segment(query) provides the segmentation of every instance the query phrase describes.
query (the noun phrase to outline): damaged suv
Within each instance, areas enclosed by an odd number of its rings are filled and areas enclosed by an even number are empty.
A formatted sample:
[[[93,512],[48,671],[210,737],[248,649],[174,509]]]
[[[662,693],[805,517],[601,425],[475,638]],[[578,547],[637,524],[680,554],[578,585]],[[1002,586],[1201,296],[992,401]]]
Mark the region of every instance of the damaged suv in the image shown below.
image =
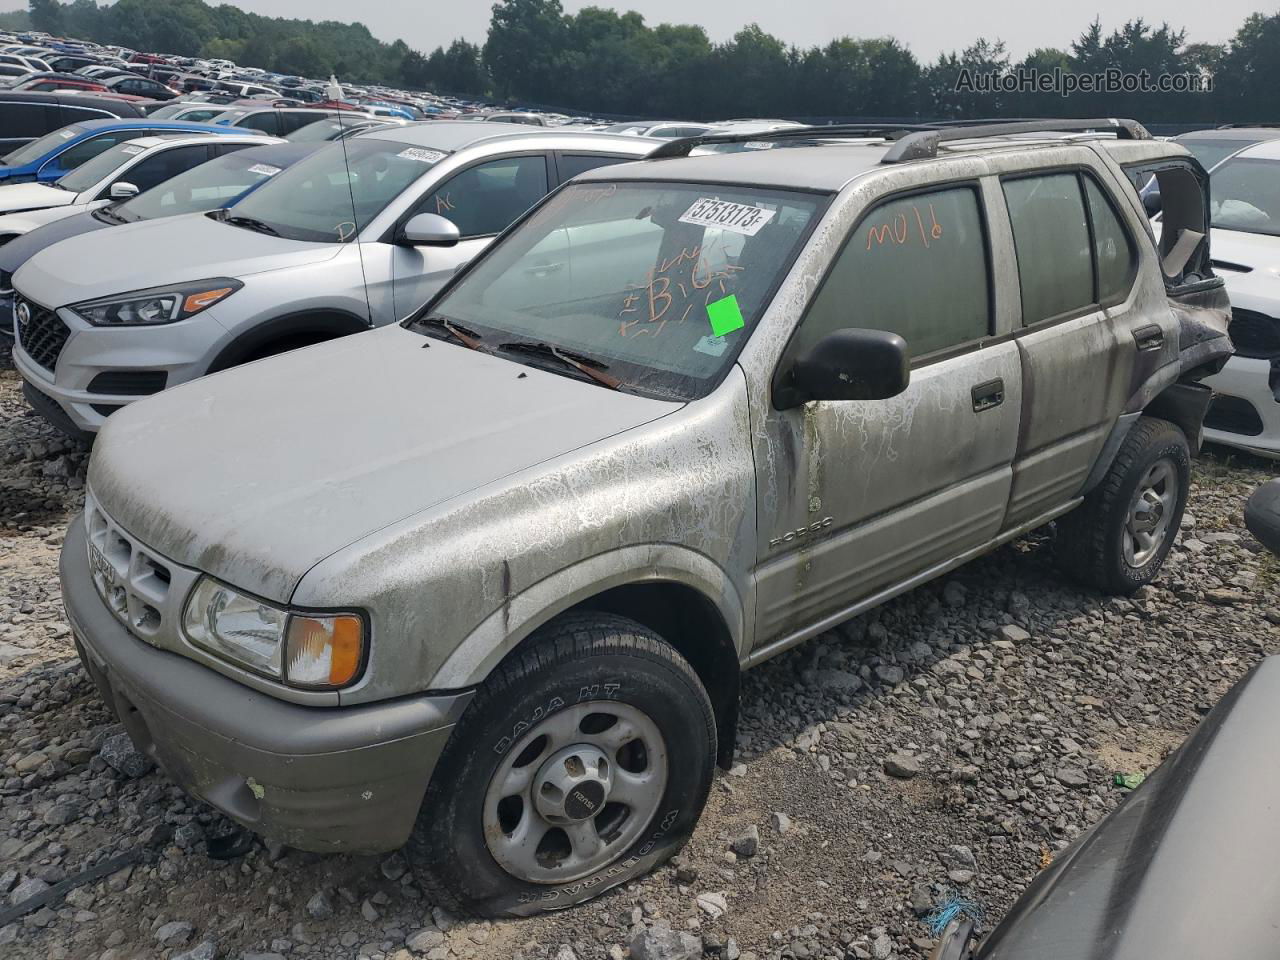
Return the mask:
[[[60,560],[65,604],[83,662],[135,742],[186,789],[255,832],[305,850],[378,852],[406,845],[419,880],[442,902],[487,915],[526,914],[573,905],[647,871],[679,849],[699,818],[716,766],[732,759],[740,671],[1056,518],[1061,558],[1070,572],[1106,591],[1129,594],[1157,576],[1178,528],[1209,391],[1197,383],[1230,355],[1226,295],[1209,268],[1202,168],[1185,150],[1124,121],[1108,137],[1060,137],[1077,122],[909,131],[876,143],[814,144],[812,130],[752,134],[750,151],[688,157],[705,138],[667,143],[645,161],[593,170],[555,192],[406,322],[222,372],[131,405],[108,421],[92,454],[85,517],[69,531]],[[1167,222],[1158,246],[1128,176],[1162,175]]]

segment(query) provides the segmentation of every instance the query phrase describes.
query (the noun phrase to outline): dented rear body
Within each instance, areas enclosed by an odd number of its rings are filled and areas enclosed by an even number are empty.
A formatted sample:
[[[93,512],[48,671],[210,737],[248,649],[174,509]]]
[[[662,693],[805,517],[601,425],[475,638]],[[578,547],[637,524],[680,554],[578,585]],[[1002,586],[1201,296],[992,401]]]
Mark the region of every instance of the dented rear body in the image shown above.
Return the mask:
[[[203,674],[202,696],[291,705],[297,724],[369,710],[371,750],[391,723],[401,743],[417,718],[429,760],[354,805],[382,829],[344,832],[336,812],[317,838],[270,815],[272,797],[300,790],[284,763],[259,798],[234,788],[246,775],[233,765],[176,765],[178,780],[254,829],[312,849],[386,849],[407,833],[435,754],[470,691],[544,623],[573,608],[623,612],[666,636],[697,668],[716,707],[724,760],[731,750],[738,671],[1073,509],[1101,477],[1130,427],[1144,412],[1173,420],[1197,442],[1206,392],[1196,384],[1230,354],[1226,297],[1208,267],[1207,239],[1159,249],[1126,171],[1134,163],[1182,165],[1199,184],[1181,147],[1148,141],[1065,140],[982,143],[927,159],[885,164],[886,145],[867,143],[651,161],[592,171],[547,200],[427,305],[422,326],[395,326],[216,375],[133,404],[110,418],[95,447],[88,487],[104,522],[181,584],[207,577],[289,609],[360,611],[370,632],[366,659],[355,683],[334,692],[306,691],[221,661],[183,635],[181,590],[151,636],[108,613],[91,588],[83,537],[69,537],[62,562],[68,611],[101,681],[110,692],[110,651],[140,644]],[[543,318],[596,283],[611,263],[574,258],[617,249],[648,251],[648,268],[588,325],[619,391],[546,350],[504,354],[501,310],[485,316],[484,292],[531,299]],[[911,352],[910,385],[888,400],[785,402],[797,353],[830,327],[887,330],[903,335]],[[675,214],[607,219],[613,197],[666,186],[684,199]],[[158,757],[227,756],[220,744],[203,749],[190,723],[148,730]],[[690,329],[688,355],[647,376],[636,343],[668,343]],[[729,220],[725,259],[707,265],[711,218]],[[679,320],[629,311],[665,307],[679,288],[688,303]],[[467,302],[468,282],[506,259],[513,264]],[[340,793],[312,799],[331,814],[351,797],[349,781]],[[463,339],[429,317],[456,318],[470,308]],[[127,674],[128,701],[148,698],[145,678]],[[216,704],[199,715],[216,738]],[[536,231],[565,209],[563,230]],[[644,248],[648,222],[668,231]],[[556,262],[520,260],[554,248]],[[595,222],[572,220],[582,208],[600,212]],[[382,720],[378,708],[418,704]],[[325,793],[315,773],[300,789]],[[1052,257],[1058,236],[1079,237]],[[715,207],[726,192],[748,200]],[[465,346],[478,333],[487,349]]]

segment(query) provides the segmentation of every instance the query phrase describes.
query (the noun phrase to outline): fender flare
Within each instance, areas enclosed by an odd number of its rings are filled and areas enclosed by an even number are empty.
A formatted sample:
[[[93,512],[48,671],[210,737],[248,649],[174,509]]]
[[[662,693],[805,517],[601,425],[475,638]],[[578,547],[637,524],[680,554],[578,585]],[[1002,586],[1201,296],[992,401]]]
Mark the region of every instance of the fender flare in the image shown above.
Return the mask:
[[[322,308],[285,314],[255,325],[239,334],[220,350],[206,372],[214,373],[240,364],[257,349],[275,340],[307,333],[320,333],[334,338],[371,329],[367,319],[343,310]]]
[[[590,557],[548,576],[512,597],[480,623],[452,652],[431,680],[430,689],[446,690],[470,687],[481,683],[501,660],[539,627],[566,610],[609,589],[630,584],[667,582],[685,585],[704,595],[718,610],[736,644],[740,663],[748,646],[744,601],[727,572],[702,553],[667,543],[626,547]]]

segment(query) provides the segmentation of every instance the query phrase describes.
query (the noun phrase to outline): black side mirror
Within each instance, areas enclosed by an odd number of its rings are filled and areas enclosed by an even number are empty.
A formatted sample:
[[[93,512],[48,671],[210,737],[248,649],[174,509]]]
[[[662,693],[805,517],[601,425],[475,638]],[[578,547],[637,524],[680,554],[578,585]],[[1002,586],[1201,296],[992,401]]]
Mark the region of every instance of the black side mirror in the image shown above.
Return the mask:
[[[1149,218],[1153,217],[1161,212],[1162,208],[1161,194],[1158,185],[1143,192],[1141,197],[1145,211]]]
[[[1245,523],[1250,532],[1271,552],[1280,555],[1280,479],[1269,482],[1261,487],[1252,495],[1245,508]]]
[[[774,386],[774,404],[781,411],[810,401],[840,401],[889,399],[905,391],[910,383],[909,355],[907,345],[901,336],[890,332],[849,328],[834,331],[821,339],[808,351],[796,359],[788,372]]]

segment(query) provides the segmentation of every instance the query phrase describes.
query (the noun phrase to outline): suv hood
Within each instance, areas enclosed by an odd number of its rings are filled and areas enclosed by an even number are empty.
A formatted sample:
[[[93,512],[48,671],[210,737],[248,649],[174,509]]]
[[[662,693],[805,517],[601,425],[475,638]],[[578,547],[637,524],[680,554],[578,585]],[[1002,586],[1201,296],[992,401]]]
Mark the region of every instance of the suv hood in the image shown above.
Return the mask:
[[[78,199],[78,193],[42,183],[21,183],[0,186],[0,213],[6,213],[69,205]]]
[[[287,603],[301,577],[317,562],[378,529],[539,463],[661,417],[681,405],[616,392],[391,326],[290,353],[200,379],[130,405],[108,418],[92,451],[89,484],[99,504],[115,521],[161,555],[269,599]]]
[[[332,259],[343,245],[289,240],[218,222],[202,213],[123,225],[106,232],[95,232],[67,239],[35,254],[15,275],[14,284],[26,297],[46,307],[54,308],[89,299],[158,286],[225,276],[235,278]]]

